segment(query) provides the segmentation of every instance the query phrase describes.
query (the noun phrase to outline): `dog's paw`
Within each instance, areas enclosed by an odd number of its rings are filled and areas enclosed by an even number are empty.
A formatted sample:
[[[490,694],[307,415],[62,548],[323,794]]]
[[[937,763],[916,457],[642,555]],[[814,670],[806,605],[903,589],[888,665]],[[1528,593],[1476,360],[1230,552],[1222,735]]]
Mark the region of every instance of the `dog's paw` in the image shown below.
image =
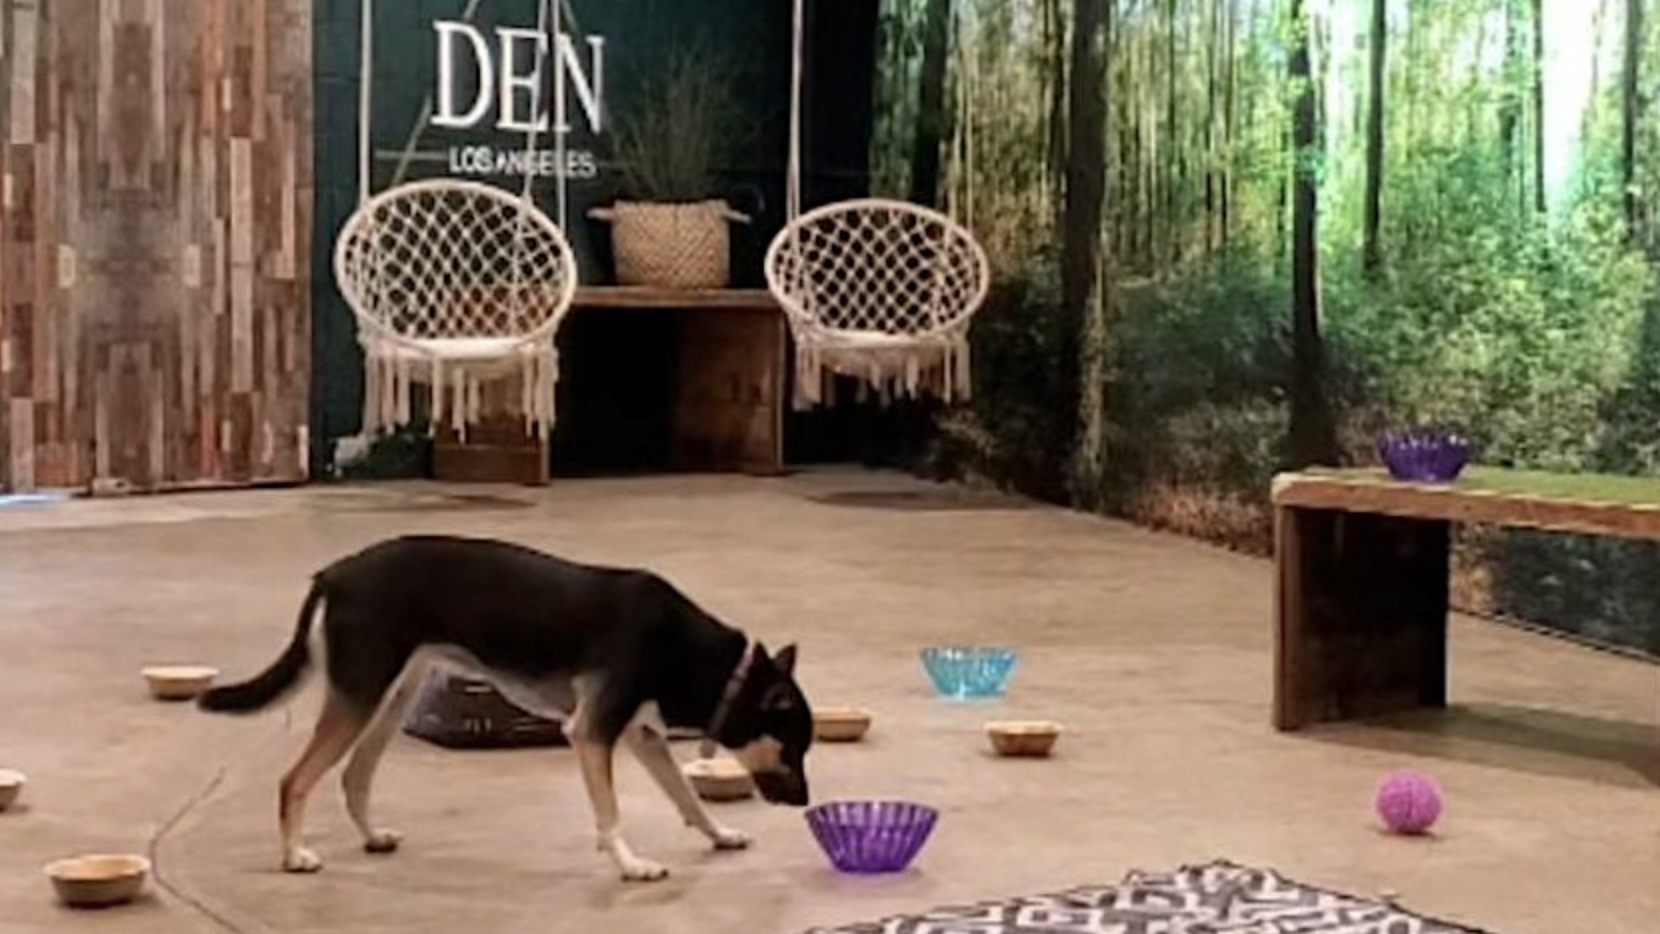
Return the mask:
[[[622,880],[629,882],[654,882],[666,879],[669,874],[667,867],[653,861],[636,857],[624,863],[621,869]]]
[[[371,834],[364,842],[364,849],[367,854],[384,855],[394,853],[399,849],[403,836],[397,831],[388,829],[380,829]]]
[[[302,847],[297,847],[285,853],[282,863],[283,870],[288,873],[307,874],[316,873],[322,869],[323,863],[320,857],[312,850]]]
[[[750,836],[742,831],[725,827],[716,827],[710,832],[709,837],[715,849],[725,851],[747,849],[752,841]]]

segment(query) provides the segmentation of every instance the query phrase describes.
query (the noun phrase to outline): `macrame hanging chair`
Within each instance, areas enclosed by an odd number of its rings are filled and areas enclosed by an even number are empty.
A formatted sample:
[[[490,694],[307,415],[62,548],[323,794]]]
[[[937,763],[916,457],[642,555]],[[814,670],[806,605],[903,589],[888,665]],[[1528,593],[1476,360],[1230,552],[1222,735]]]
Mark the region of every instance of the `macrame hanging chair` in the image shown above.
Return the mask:
[[[854,377],[884,400],[897,396],[931,395],[949,403],[971,396],[968,329],[989,288],[989,264],[985,253],[967,229],[940,212],[907,202],[871,198],[837,202],[814,209],[791,221],[774,239],[764,259],[768,286],[785,310],[796,344],[796,407],[804,408],[835,401],[830,391],[835,375]]]
[[[858,379],[862,397],[873,391],[885,402],[896,396],[930,395],[950,404],[971,396],[969,327],[989,292],[990,268],[985,251],[968,228],[945,213],[913,203],[881,198],[860,198],[826,204],[804,213],[800,212],[801,136],[801,90],[803,66],[804,0],[795,0],[790,146],[787,173],[787,222],[770,243],[763,262],[768,289],[784,310],[795,344],[795,409],[805,409],[832,402],[836,375]]]
[[[371,434],[411,423],[413,383],[432,387],[430,420],[435,427],[447,420],[462,434],[481,417],[481,384],[517,374],[522,377],[519,407],[528,430],[545,438],[554,426],[558,357],[554,339],[574,296],[577,277],[573,254],[559,227],[532,204],[487,184],[453,178],[407,182],[371,198],[348,220],[336,244],[335,271],[342,291],[357,317],[359,342],[365,355],[365,431]]]
[[[333,267],[340,290],[357,321],[358,341],[365,357],[364,435],[375,436],[414,420],[413,389],[417,383],[431,387],[429,422],[432,430],[447,421],[461,437],[482,418],[484,383],[520,376],[518,405],[527,432],[546,439],[554,429],[558,373],[557,332],[573,301],[578,277],[574,254],[560,227],[534,204],[529,171],[517,196],[490,184],[463,179],[439,178],[400,183],[371,197],[370,137],[373,3],[364,0],[360,113],[360,205],[338,234]],[[539,30],[548,30],[548,3],[539,3]],[[527,134],[526,157],[535,154],[535,132]]]

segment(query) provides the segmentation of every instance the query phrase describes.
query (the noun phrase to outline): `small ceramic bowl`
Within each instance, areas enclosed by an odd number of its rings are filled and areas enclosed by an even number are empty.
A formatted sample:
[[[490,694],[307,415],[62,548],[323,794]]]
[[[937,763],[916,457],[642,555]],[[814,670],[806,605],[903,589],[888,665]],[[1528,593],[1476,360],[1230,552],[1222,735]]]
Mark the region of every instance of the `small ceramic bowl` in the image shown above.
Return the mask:
[[[27,782],[26,777],[23,773],[7,769],[0,769],[0,811],[3,811],[15,804]]]
[[[148,685],[151,696],[157,700],[174,701],[192,700],[210,687],[220,672],[215,668],[199,666],[152,666],[144,669],[142,673]]]
[[[755,792],[751,774],[738,762],[728,756],[709,759],[698,759],[687,763],[681,767],[697,794],[706,801],[723,802],[741,800],[749,797]]]
[[[1044,757],[1049,756],[1061,733],[1061,725],[1052,721],[992,721],[984,725],[996,754],[1007,757]]]
[[[855,707],[822,707],[814,710],[815,739],[828,742],[856,742],[862,739],[870,728],[873,718],[871,711]]]
[[[103,908],[130,902],[141,893],[151,867],[150,861],[142,856],[131,854],[92,854],[56,861],[45,866],[45,873],[50,879],[58,897],[66,906],[78,908]]]

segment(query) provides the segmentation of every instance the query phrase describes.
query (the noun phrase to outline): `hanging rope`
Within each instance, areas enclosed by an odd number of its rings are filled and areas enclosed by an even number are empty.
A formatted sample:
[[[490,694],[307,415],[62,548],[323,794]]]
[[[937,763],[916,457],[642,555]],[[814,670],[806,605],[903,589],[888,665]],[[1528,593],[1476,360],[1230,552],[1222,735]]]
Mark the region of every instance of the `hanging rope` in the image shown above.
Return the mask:
[[[802,97],[804,62],[805,0],[794,0],[792,48],[791,100],[786,197],[786,219],[793,222],[800,213],[800,200]]]
[[[370,196],[372,180],[372,144],[371,107],[373,50],[373,0],[361,0],[360,45],[359,144],[359,206],[367,202]]]
[[[554,113],[561,113],[563,106],[562,83],[559,77],[562,73],[564,0],[547,0],[553,7],[550,66],[554,69],[552,83],[557,98],[553,103]],[[563,127],[555,125],[555,163],[556,221],[564,230],[567,220],[567,180],[566,176],[567,146],[566,134]],[[541,86],[546,87],[549,82],[542,82]]]
[[[391,185],[395,187],[404,180],[420,139],[431,117],[434,105],[434,95],[429,92],[425,99],[416,119],[412,125],[391,180]],[[473,24],[481,0],[470,0],[462,14],[461,21],[466,24]]]

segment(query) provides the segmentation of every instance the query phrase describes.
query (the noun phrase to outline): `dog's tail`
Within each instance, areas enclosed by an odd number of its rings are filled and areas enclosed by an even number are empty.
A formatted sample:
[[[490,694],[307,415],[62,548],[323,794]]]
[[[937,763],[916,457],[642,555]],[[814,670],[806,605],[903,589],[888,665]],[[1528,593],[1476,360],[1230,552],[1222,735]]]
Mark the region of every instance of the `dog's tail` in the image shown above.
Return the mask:
[[[310,634],[318,605],[325,596],[320,578],[314,580],[300,611],[293,639],[280,656],[263,672],[244,682],[212,688],[198,696],[197,707],[206,711],[229,713],[251,713],[265,708],[295,688],[311,662]]]

